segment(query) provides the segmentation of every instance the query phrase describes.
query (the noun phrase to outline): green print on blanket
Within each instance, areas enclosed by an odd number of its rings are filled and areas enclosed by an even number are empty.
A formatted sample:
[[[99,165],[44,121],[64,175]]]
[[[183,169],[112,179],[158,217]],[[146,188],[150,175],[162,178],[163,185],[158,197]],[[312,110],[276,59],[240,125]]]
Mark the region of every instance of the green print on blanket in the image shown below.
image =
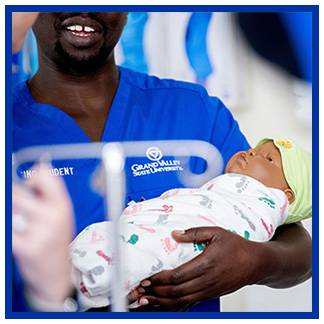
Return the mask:
[[[249,233],[246,229],[244,232],[244,238],[247,240],[249,240],[250,236],[250,231]],[[235,230],[231,230],[232,233],[239,235]]]
[[[194,252],[199,251],[203,251],[205,247],[205,244],[203,243],[193,243],[194,251]]]
[[[131,244],[134,245],[138,242],[139,238],[138,235],[134,234],[132,234],[128,241],[126,242]]]
[[[250,236],[250,233],[248,231],[244,231],[244,238],[247,240],[249,240]]]
[[[275,209],[276,204],[275,203],[272,199],[265,197],[260,197],[257,199],[265,203],[270,207],[273,209]]]

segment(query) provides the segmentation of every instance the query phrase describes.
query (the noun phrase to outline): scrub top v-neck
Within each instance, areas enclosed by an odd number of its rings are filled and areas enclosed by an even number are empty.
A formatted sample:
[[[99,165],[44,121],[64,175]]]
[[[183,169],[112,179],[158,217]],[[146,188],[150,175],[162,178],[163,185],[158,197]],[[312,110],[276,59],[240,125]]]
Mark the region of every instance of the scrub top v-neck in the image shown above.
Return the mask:
[[[18,101],[14,100],[14,106],[20,103],[19,109],[24,108],[28,110],[21,113],[23,114],[30,113],[30,117],[32,116],[35,118],[39,117],[44,119],[44,122],[47,119],[49,123],[63,132],[65,137],[61,139],[69,140],[73,143],[90,143],[92,142],[82,128],[66,113],[57,107],[47,104],[41,104],[36,102],[32,96],[25,81],[19,84],[15,90],[15,100],[17,93],[19,96]],[[124,83],[124,79],[121,75],[119,82],[111,107],[110,107],[108,116],[102,133],[101,142],[115,141],[119,140],[119,130],[123,127],[122,122],[122,118],[119,117],[122,110],[126,106],[129,89],[128,85]],[[14,110],[14,120],[16,115],[20,116],[18,111]],[[25,121],[25,117],[19,120],[21,121]],[[57,136],[54,141],[58,140]]]
[[[224,165],[233,154],[240,150],[245,150],[250,147],[231,114],[219,99],[208,95],[205,89],[198,85],[173,80],[161,79],[136,72],[120,67],[120,81],[108,115],[102,136],[101,142],[185,139],[194,139],[207,141],[219,149],[224,160]],[[13,153],[23,148],[35,145],[46,145],[84,143],[89,143],[90,139],[75,121],[63,111],[54,106],[36,103],[30,93],[26,83],[20,83],[13,91]],[[76,234],[89,225],[95,222],[99,222],[105,220],[105,211],[102,197],[92,189],[92,176],[100,161],[92,159],[80,160],[53,161],[52,174],[62,176],[66,184],[73,203],[75,216]],[[125,206],[130,200],[138,201],[143,198],[148,199],[156,197],[169,189],[183,186],[176,175],[182,167],[174,157],[167,157],[157,148],[159,155],[159,167],[154,167],[156,161],[153,155],[148,154],[141,158],[127,158],[125,169],[127,184]],[[200,173],[204,170],[205,164],[197,159],[192,165],[192,171]],[[19,168],[19,175],[24,178],[28,178],[31,174],[31,165]],[[218,301],[211,304],[202,304],[198,310],[204,310],[205,305],[209,310],[219,310]]]

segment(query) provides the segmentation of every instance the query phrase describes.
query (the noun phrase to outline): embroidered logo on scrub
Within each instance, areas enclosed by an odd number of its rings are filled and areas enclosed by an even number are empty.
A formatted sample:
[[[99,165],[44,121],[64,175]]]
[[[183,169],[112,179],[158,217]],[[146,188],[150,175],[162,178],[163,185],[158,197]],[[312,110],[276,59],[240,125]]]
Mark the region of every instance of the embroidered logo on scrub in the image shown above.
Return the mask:
[[[161,150],[159,148],[155,147],[151,147],[147,149],[146,154],[147,158],[153,161],[157,161],[161,159],[163,155],[162,154]]]
[[[167,159],[163,159],[163,155],[161,150],[157,147],[149,147],[146,152],[146,157],[151,161],[148,163],[136,163],[131,165],[131,169],[133,176],[140,176],[158,173],[163,172],[179,171],[183,171],[183,168],[181,164],[181,161],[174,158]]]
[[[57,177],[59,176],[63,177],[67,176],[71,176],[75,175],[75,172],[74,167],[68,166],[64,166],[66,167],[55,168],[51,168],[45,171],[46,174]],[[37,171],[33,169],[25,169],[27,170],[19,171],[19,172],[22,177],[26,179],[32,178],[38,171]]]

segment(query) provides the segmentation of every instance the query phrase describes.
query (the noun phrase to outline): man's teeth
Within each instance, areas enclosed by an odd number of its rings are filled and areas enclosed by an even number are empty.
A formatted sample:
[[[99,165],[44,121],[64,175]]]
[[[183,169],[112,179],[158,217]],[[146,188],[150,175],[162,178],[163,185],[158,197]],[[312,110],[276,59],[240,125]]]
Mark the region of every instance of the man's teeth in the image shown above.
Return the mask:
[[[95,30],[93,28],[86,26],[84,26],[84,31],[87,32],[94,32]]]
[[[68,26],[67,29],[71,31],[75,31],[80,32],[82,31],[87,32],[95,32],[95,30],[91,27],[87,26],[75,25],[70,25],[72,26]]]

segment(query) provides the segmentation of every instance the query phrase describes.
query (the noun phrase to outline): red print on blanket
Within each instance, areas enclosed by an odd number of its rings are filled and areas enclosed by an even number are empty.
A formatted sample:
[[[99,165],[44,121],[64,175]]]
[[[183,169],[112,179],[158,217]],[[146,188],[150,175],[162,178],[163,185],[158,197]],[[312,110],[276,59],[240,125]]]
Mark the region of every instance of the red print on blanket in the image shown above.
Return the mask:
[[[268,234],[269,239],[272,235],[273,233],[273,226],[274,225],[270,224],[270,227],[266,224],[264,220],[261,218],[261,221],[263,226],[267,232]]]
[[[113,264],[112,263],[112,258],[106,255],[102,250],[98,250],[97,252],[96,250],[96,254],[104,259],[108,264],[109,265]]]
[[[142,207],[142,204],[136,204],[132,206],[127,207],[125,210],[124,210],[122,215],[125,216],[130,216],[141,211]]]
[[[211,219],[207,217],[202,215],[198,215],[198,217],[214,225],[216,225],[218,224]]]
[[[81,293],[86,294],[88,294],[88,291],[83,282],[81,280],[80,285],[80,289]]]
[[[143,224],[138,224],[140,225],[134,225],[136,226],[140,228],[141,228],[141,229],[153,234],[154,232],[155,234],[156,230],[152,228],[147,227]]]
[[[105,240],[103,239],[105,238],[101,235],[98,235],[96,231],[93,231],[92,233],[91,242],[93,243],[101,241]]]
[[[171,213],[173,210],[174,206],[170,205],[164,205],[160,208],[162,209],[149,209],[149,211],[158,211],[167,213]]]
[[[175,251],[177,248],[179,244],[173,240],[169,237],[165,237],[167,238],[161,239],[161,240],[163,248],[167,254],[169,254]],[[174,241],[174,243],[171,242]]]
[[[288,199],[285,199],[285,201],[283,205],[280,209],[281,217],[283,217],[288,204]]]
[[[169,198],[173,196],[179,195],[178,194],[180,190],[178,189],[174,189],[176,190],[172,190],[165,194],[163,194],[163,197],[164,199]]]

